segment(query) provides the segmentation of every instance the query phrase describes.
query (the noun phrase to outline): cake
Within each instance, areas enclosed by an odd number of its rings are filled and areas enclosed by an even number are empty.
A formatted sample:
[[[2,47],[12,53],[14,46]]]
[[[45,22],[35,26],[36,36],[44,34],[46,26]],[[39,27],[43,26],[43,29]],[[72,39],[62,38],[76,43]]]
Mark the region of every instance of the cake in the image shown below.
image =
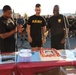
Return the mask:
[[[52,48],[53,49],[41,49],[40,52],[40,57],[41,61],[51,61],[56,60],[60,60],[60,55],[56,49]]]

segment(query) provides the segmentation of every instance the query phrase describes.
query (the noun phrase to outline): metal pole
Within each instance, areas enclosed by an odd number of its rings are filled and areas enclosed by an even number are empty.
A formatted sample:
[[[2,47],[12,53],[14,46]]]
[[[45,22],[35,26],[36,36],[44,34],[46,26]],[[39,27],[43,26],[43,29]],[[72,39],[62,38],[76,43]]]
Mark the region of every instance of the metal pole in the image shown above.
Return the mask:
[[[65,42],[65,49],[66,49],[66,46],[68,42],[68,47],[70,49],[70,41],[69,41],[69,35],[68,35],[68,31],[70,30],[67,28],[66,21],[65,21],[65,17],[63,16],[63,19],[64,19],[64,24],[65,24],[66,38],[65,39],[66,42]],[[66,20],[67,20],[67,19]],[[68,22],[68,21],[67,21]],[[69,23],[68,24],[69,24]]]

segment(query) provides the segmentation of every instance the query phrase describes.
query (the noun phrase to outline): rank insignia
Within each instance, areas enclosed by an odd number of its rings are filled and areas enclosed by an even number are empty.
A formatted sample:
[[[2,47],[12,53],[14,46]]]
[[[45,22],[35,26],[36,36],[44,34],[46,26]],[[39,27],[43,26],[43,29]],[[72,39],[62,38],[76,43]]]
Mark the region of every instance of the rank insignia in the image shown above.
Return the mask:
[[[61,19],[58,19],[58,23],[62,22],[61,21]]]

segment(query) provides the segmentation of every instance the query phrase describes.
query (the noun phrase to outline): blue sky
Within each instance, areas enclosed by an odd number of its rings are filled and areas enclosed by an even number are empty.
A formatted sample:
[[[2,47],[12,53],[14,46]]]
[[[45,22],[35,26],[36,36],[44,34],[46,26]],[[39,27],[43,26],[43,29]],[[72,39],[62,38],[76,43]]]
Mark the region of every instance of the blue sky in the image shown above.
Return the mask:
[[[63,13],[75,13],[76,9],[76,0],[0,0],[0,8],[1,10],[4,5],[9,5],[14,9],[16,13],[19,13],[23,15],[25,12],[29,15],[33,15],[35,13],[34,8],[35,10],[35,4],[38,3],[39,3],[43,6],[41,7],[42,11],[41,14],[43,15],[52,14],[53,6],[57,4],[60,6],[60,12]]]

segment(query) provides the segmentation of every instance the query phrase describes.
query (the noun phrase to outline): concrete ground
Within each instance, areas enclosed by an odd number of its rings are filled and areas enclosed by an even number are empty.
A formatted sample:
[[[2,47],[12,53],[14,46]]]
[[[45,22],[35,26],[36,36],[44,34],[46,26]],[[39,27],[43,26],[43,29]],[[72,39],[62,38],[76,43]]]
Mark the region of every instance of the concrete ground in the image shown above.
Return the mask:
[[[26,48],[29,49],[31,48],[28,41],[25,41],[24,38],[22,42],[19,37],[17,40],[17,45],[18,49]],[[73,36],[75,37],[69,38],[70,49],[71,47],[71,49],[75,48],[76,44],[76,36]],[[46,48],[51,48],[51,39],[50,41],[51,37],[47,37],[47,40],[43,47]],[[67,45],[68,47],[68,42]]]

